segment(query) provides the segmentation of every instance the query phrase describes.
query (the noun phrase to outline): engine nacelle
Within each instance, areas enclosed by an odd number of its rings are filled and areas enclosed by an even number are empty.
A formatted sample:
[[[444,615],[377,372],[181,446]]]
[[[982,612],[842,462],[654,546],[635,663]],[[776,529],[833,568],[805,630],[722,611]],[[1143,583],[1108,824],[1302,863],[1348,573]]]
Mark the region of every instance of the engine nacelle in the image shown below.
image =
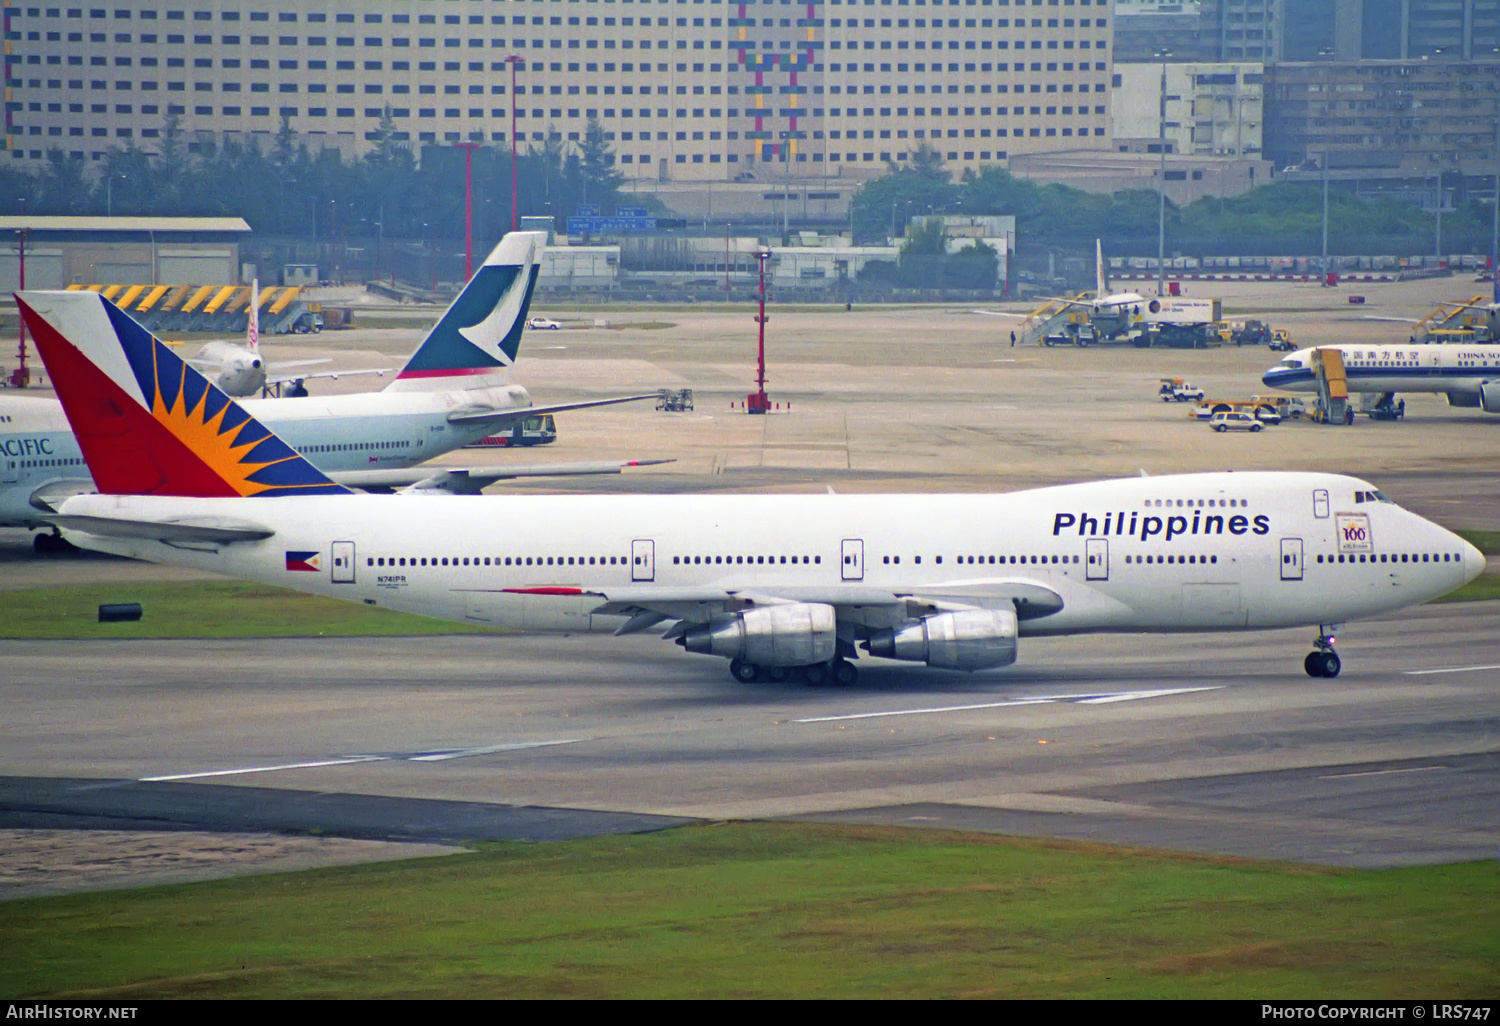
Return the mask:
[[[1452,407],[1474,408],[1480,406],[1481,399],[1479,394],[1471,392],[1458,392],[1450,391],[1446,393],[1448,404]]]
[[[835,609],[830,605],[813,603],[790,603],[760,607],[717,618],[706,625],[691,628],[683,635],[682,644],[690,652],[717,655],[762,666],[791,667],[827,662],[833,659],[837,645]]]
[[[1479,394],[1480,398],[1480,404],[1486,413],[1500,413],[1500,382],[1486,382],[1480,386]]]
[[[1011,665],[1017,658],[1018,623],[1016,613],[1009,611],[975,609],[939,614],[902,627],[873,634],[865,646],[872,655],[902,660],[925,662],[929,667],[970,671]]]

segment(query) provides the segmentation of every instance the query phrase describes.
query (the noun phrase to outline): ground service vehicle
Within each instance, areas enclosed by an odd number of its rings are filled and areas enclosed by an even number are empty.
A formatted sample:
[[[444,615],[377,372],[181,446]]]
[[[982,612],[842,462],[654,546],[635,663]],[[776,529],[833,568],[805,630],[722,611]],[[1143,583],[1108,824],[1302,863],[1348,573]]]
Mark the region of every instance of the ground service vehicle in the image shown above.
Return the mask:
[[[1209,421],[1211,429],[1221,433],[1231,430],[1244,430],[1252,432],[1258,432],[1262,430],[1264,425],[1251,414],[1237,411],[1215,413]]]
[[[1201,403],[1205,397],[1205,392],[1200,388],[1179,378],[1162,379],[1159,396],[1163,402],[1170,402],[1175,401],[1182,402],[1195,401]]]

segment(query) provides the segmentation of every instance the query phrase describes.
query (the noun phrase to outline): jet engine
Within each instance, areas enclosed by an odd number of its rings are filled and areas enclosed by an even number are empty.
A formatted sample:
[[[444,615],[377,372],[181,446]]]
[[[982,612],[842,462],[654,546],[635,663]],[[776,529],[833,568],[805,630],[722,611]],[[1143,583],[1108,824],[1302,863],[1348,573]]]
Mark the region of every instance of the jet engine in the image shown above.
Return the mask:
[[[1486,413],[1500,413],[1500,382],[1487,382],[1482,384],[1479,391],[1480,399],[1480,404]]]
[[[1450,391],[1446,393],[1448,404],[1452,407],[1460,407],[1471,408],[1480,406],[1481,398],[1479,394],[1468,392],[1460,392]]]
[[[837,646],[835,609],[830,605],[814,603],[790,603],[760,607],[713,619],[707,624],[688,629],[680,641],[688,652],[717,655],[766,667],[795,667],[827,662],[833,659]]]
[[[864,646],[872,655],[902,660],[925,662],[929,667],[970,671],[1010,665],[1017,659],[1018,623],[1016,613],[1009,611],[974,609],[938,614],[898,628],[882,630],[873,634]]]

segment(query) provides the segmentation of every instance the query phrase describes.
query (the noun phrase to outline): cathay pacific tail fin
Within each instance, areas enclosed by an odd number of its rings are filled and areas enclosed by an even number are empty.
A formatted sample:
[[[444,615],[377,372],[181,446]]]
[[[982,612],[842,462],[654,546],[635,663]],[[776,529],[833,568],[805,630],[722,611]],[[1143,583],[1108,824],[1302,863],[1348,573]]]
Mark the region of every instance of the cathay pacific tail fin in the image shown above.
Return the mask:
[[[108,300],[94,292],[20,292],[17,301],[74,431],[98,490],[104,494],[200,497],[269,496],[347,492],[251,416],[188,363]]]
[[[424,340],[393,383],[387,387],[387,391],[425,391],[483,387],[504,382],[506,369],[515,362],[546,243],[545,232],[515,232],[505,235]]]

